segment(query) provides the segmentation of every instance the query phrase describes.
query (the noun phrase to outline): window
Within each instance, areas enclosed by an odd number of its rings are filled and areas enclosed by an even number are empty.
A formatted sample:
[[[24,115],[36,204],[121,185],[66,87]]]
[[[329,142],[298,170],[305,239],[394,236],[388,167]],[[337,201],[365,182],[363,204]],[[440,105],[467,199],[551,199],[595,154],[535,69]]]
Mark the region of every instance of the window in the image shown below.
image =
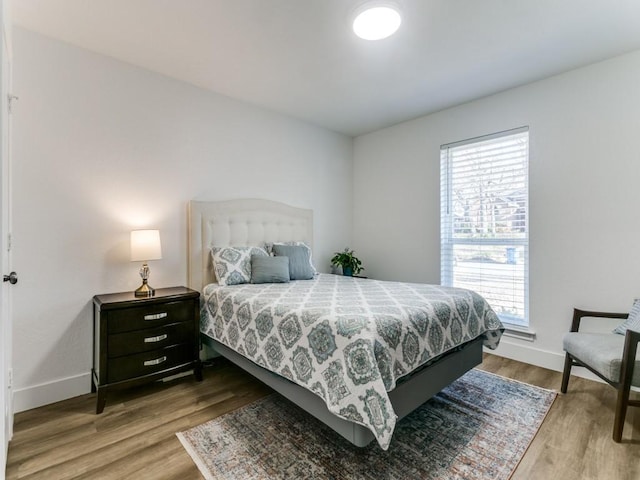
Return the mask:
[[[528,127],[441,146],[441,281],[443,285],[471,289],[484,296],[506,326],[528,327]]]

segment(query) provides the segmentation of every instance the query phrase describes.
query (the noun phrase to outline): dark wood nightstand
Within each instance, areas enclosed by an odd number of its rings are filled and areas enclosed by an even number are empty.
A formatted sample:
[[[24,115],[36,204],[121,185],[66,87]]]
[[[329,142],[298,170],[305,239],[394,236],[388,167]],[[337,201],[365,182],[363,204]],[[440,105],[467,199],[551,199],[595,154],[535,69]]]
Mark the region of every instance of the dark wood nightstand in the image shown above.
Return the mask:
[[[106,402],[106,394],[109,390],[141,384],[193,369],[197,381],[202,380],[201,363],[199,359],[199,292],[183,287],[157,289],[153,297],[135,297],[133,292],[98,295],[94,296],[94,332],[92,382],[92,392],[97,392],[96,414],[102,412]]]

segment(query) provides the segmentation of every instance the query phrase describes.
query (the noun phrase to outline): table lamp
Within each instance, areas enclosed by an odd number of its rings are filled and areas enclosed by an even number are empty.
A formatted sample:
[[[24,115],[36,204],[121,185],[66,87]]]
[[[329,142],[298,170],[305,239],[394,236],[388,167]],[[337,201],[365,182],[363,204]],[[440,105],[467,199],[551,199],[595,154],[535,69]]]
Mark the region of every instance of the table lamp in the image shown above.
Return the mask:
[[[147,284],[150,270],[146,261],[157,260],[162,258],[159,230],[135,230],[131,232],[131,261],[142,261],[143,264],[139,272],[142,279],[142,284],[135,292],[135,297],[148,297],[155,295],[155,290]]]

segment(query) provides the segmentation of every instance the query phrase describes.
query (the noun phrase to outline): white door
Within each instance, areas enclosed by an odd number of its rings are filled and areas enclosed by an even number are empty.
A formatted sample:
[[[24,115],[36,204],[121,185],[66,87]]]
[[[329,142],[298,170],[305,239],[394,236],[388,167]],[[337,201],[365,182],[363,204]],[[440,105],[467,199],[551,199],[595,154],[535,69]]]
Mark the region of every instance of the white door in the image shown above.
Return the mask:
[[[0,273],[3,277],[11,271],[10,252],[10,153],[9,140],[10,136],[8,115],[10,84],[10,24],[7,0],[0,0],[0,10],[2,30],[1,34],[0,63],[0,214]],[[12,379],[12,338],[10,281],[3,281],[0,287],[0,379],[2,390],[0,397],[0,404],[2,423],[0,431],[2,443],[0,458],[1,465],[0,478],[4,478],[6,463],[8,444],[13,432]]]

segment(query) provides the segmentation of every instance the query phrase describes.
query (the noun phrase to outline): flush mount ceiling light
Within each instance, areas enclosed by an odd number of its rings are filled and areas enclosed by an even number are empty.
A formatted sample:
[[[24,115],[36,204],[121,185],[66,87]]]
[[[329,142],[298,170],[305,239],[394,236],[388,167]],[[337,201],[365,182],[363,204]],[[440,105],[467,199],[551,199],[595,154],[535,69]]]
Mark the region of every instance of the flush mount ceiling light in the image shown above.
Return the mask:
[[[398,6],[391,2],[367,2],[355,11],[355,17],[352,25],[354,33],[359,37],[366,40],[380,40],[388,37],[397,31],[402,21]]]

